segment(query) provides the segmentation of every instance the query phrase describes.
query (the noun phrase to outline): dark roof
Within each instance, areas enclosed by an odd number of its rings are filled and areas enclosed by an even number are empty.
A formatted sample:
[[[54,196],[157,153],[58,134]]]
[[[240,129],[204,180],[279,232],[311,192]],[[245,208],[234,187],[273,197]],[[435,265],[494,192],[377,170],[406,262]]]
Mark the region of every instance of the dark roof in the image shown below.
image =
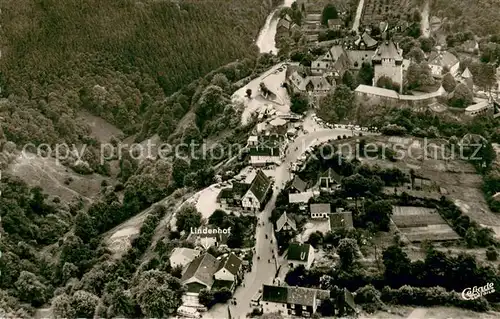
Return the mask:
[[[262,170],[258,170],[256,175],[251,184],[249,191],[251,191],[255,196],[260,203],[263,203],[264,199],[268,192],[271,186],[271,180],[264,174]]]
[[[311,214],[318,213],[331,213],[331,207],[330,203],[317,203],[315,204],[311,204],[310,207],[310,212]]]
[[[292,218],[288,217],[288,216],[285,211],[277,221],[276,224],[276,229],[277,231],[281,231],[281,230],[285,224],[285,223],[289,222],[288,223],[292,229],[297,230],[296,223]]]
[[[212,285],[214,280],[213,277],[219,265],[219,261],[215,257],[208,253],[206,253],[198,257],[191,262],[185,271],[182,276],[181,281],[183,283],[190,279],[194,277],[200,281],[208,286]]]
[[[250,184],[246,183],[234,182],[232,183],[233,193],[233,197],[234,195],[238,195],[242,196],[247,192],[250,187]]]
[[[333,213],[329,215],[330,225],[330,227],[333,231],[333,229],[342,228],[353,228],[353,226],[352,213],[348,211],[347,212],[343,212]]]
[[[290,29],[291,24],[290,21],[288,21],[284,19],[280,19],[278,23],[277,28],[284,27],[286,29]]]
[[[233,198],[233,188],[222,188],[218,196],[218,199],[225,198]]]
[[[320,179],[321,177],[325,177],[333,180],[337,182],[337,183],[341,183],[342,177],[331,168],[330,168],[324,172],[320,175]]]
[[[256,146],[258,147],[253,147],[249,149],[249,152],[250,156],[280,156],[280,152],[278,147]]]
[[[227,269],[231,274],[236,275],[241,266],[242,262],[234,253],[230,253],[228,256],[222,259],[219,266],[217,270],[218,271],[223,268]]]
[[[280,303],[287,303],[288,297],[288,287],[263,285],[262,294],[262,301]]]
[[[315,301],[316,295],[315,291],[312,291],[309,289],[301,287],[290,287],[288,290],[288,295],[287,302],[291,304],[296,304],[304,306],[313,306]]]
[[[311,247],[309,244],[295,243],[291,243],[288,249],[287,260],[303,261],[307,261]]]
[[[330,298],[330,292],[326,290],[323,290],[311,288],[298,287],[284,286],[275,286],[263,285],[262,301],[268,302],[283,303],[300,305],[305,306],[313,306],[316,299],[324,300]]]
[[[372,59],[372,61],[380,61],[383,59],[394,59],[398,61],[403,61],[403,57],[401,55],[399,50],[395,43],[391,40],[386,40],[381,43],[377,49]]]
[[[300,192],[304,192],[305,191],[307,187],[307,183],[305,182],[296,175],[293,180],[291,186]]]

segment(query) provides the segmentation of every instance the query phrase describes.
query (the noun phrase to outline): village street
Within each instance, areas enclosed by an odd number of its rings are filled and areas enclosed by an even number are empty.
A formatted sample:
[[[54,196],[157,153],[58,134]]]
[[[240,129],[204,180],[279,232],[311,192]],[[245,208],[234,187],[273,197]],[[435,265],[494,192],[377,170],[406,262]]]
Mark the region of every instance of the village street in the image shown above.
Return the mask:
[[[275,240],[271,241],[273,234],[272,226],[269,220],[272,210],[274,209],[277,196],[291,176],[289,172],[289,166],[305,153],[308,147],[314,146],[343,135],[352,136],[353,131],[346,129],[316,129],[318,130],[299,135],[289,146],[284,160],[281,165],[276,168],[274,191],[271,199],[267,204],[264,210],[258,215],[259,219],[259,223],[263,223],[263,226],[258,227],[256,233],[256,252],[254,256],[252,271],[246,274],[242,285],[235,292],[236,305],[230,305],[230,309],[232,318],[244,318],[253,309],[250,305],[250,301],[255,294],[259,291],[263,284],[272,284],[277,270],[277,265],[273,256],[272,251],[277,249]],[[227,305],[218,305],[211,309],[209,313],[205,314],[204,318],[228,318]]]

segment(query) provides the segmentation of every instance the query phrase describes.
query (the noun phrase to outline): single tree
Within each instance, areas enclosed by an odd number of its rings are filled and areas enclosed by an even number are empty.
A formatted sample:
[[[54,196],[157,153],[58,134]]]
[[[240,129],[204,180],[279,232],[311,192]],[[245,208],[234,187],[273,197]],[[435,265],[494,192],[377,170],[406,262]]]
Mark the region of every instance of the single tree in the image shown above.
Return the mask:
[[[327,4],[323,9],[321,17],[321,21],[322,25],[327,26],[328,26],[328,20],[338,18],[338,13],[336,7],[332,4]]]
[[[188,204],[183,206],[176,216],[176,224],[178,231],[184,231],[189,232],[191,228],[197,228],[201,225],[202,217],[201,213],[197,211],[196,206]]]
[[[460,108],[464,108],[472,104],[473,100],[473,94],[470,90],[465,84],[461,83],[459,83],[456,87],[452,94],[452,95],[448,102],[449,102],[450,106]]]
[[[451,74],[452,73],[446,73],[443,78],[442,81],[442,85],[445,90],[449,93],[453,92],[456,86],[456,82],[454,78]]]
[[[302,114],[307,111],[309,105],[309,101],[307,96],[304,94],[300,93],[296,93],[295,92],[291,98],[291,103],[290,110],[295,113],[300,114]]]
[[[355,239],[348,238],[341,239],[337,248],[337,252],[339,256],[340,260],[340,265],[342,269],[347,270],[354,265],[359,256],[359,248],[357,243]]]

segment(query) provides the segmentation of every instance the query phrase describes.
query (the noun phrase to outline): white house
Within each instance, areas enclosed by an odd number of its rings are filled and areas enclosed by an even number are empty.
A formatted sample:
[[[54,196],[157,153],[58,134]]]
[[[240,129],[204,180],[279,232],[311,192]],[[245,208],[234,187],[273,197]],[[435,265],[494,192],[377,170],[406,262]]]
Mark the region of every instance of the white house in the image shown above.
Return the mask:
[[[328,216],[331,212],[331,207],[330,203],[318,203],[314,204],[310,204],[310,212],[311,218],[315,219],[320,218],[328,218]]]
[[[272,183],[269,177],[266,176],[262,171],[263,170],[258,170],[256,175],[251,184],[250,187],[243,197],[242,200],[242,206],[244,210],[258,211],[262,209],[265,203],[267,196],[272,190]]]
[[[442,51],[440,52],[432,52],[429,57],[428,62],[432,72],[433,76],[438,77],[442,77],[443,69],[447,68],[453,76],[457,76],[459,68],[459,61],[457,57],[451,53],[446,51]]]
[[[174,248],[169,258],[170,262],[170,265],[174,268],[179,266],[183,268],[193,261],[196,258],[200,255],[201,251],[199,250],[194,249],[177,247],[178,248]]]
[[[236,281],[241,269],[242,264],[242,260],[237,257],[234,253],[230,253],[227,257],[222,258],[218,269],[214,276],[216,280],[231,281]]]
[[[279,313],[284,316],[305,317],[309,317],[316,312],[321,303],[322,302],[330,298],[330,291],[311,288],[297,287],[263,285],[262,290],[262,298],[261,302],[263,313]]]
[[[293,268],[300,266],[298,265],[303,265],[307,270],[311,267],[314,260],[314,250],[312,246],[308,244],[298,243],[290,243],[287,253],[287,261],[291,266]]]

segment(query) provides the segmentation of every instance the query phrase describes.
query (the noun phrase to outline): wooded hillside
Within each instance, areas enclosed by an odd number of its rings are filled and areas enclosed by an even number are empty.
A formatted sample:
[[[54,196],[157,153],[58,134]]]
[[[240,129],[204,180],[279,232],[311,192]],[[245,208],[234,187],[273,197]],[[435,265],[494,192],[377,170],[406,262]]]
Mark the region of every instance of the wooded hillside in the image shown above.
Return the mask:
[[[257,55],[257,48],[252,44],[267,15],[272,10],[272,0],[223,0],[193,1],[71,0],[64,1],[48,0],[7,0],[3,5],[2,14],[0,74],[1,96],[12,98],[0,111],[5,119],[3,130],[8,139],[17,142],[42,141],[50,143],[62,139],[74,140],[85,135],[85,131],[74,121],[76,108],[86,108],[121,128],[128,134],[135,133],[140,126],[141,116],[154,101],[160,101],[186,84],[216,68],[232,61]],[[105,98],[92,103],[91,95]]]

